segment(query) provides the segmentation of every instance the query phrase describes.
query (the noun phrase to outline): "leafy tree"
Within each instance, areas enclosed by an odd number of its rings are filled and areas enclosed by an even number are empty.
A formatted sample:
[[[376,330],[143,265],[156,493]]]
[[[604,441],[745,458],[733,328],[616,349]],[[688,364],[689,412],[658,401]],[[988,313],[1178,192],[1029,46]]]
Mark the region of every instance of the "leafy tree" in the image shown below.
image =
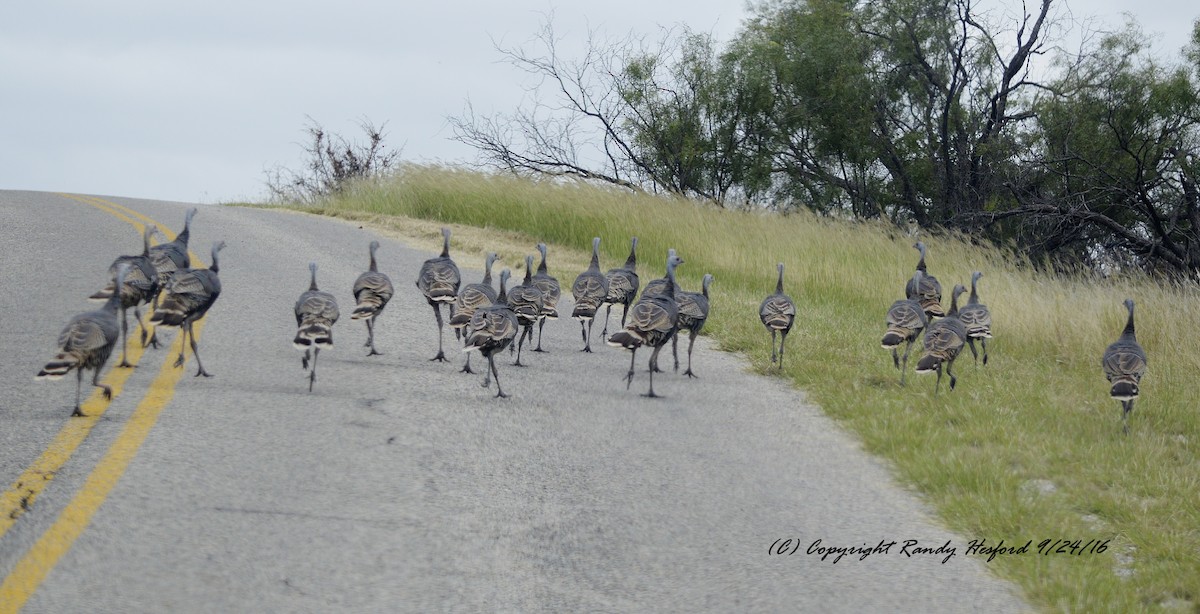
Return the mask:
[[[1092,266],[1131,266],[1195,275],[1200,269],[1200,210],[1196,152],[1200,117],[1200,21],[1187,54],[1188,66],[1166,66],[1146,53],[1143,36],[1134,26],[1070,55],[1054,46],[1063,25],[1052,10],[1055,0],[1038,0],[1013,18],[980,10],[973,0],[764,0],[754,6],[737,37],[720,50],[709,37],[683,29],[667,33],[654,47],[643,40],[590,44],[581,61],[561,58],[550,23],[538,37],[541,52],[502,48],[507,60],[536,78],[529,105],[510,116],[453,118],[458,140],[477,146],[486,161],[514,172],[564,176],[709,200],[783,210],[803,206],[823,213],[955,229],[1015,245],[1029,253]],[[1033,61],[1056,52],[1060,63],[1035,75]]]
[[[738,84],[737,66],[718,57],[711,37],[684,31],[670,54],[643,54],[628,58],[618,81],[619,93],[631,111],[624,125],[631,135],[635,153],[649,170],[648,175],[669,192],[724,203],[735,192],[748,201],[769,185],[769,171],[763,167],[766,160],[756,159],[759,149],[752,142],[764,134],[762,115],[766,108],[762,99],[753,91]]]
[[[909,0],[861,4],[848,0],[812,0],[761,5],[745,31],[740,57],[774,66],[777,167],[780,193],[821,209],[839,207],[863,217],[884,214],[898,221],[912,219],[922,225],[969,225],[971,213],[983,209],[1014,153],[1016,128],[1030,119],[1029,105],[1038,86],[1029,76],[1029,57],[1044,52],[1049,0],[1043,0],[1036,15],[1024,15],[1008,44],[1002,42],[998,27],[987,25],[968,0]]]
[[[1200,96],[1195,73],[1184,66],[1166,67],[1148,53],[1145,36],[1131,23],[1123,31],[1104,37],[1096,52],[1085,57],[1078,68],[1053,86],[1058,95],[1046,98],[1037,108],[1038,125],[1026,172],[1019,182],[1009,185],[1019,205],[992,217],[998,221],[1016,217],[1035,253],[1071,256],[1073,260],[1090,265],[1133,266],[1194,276],[1200,272],[1200,195],[1197,190],[1197,156],[1200,145]]]

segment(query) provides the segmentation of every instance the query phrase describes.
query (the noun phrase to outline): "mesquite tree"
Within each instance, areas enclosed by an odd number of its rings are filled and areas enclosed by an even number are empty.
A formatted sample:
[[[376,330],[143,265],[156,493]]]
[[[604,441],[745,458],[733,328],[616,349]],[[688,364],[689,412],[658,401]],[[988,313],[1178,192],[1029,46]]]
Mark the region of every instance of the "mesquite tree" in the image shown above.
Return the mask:
[[[601,44],[590,42],[581,60],[563,58],[550,25],[539,36],[540,51],[501,49],[508,61],[535,77],[529,104],[510,116],[453,118],[458,140],[477,146],[485,161],[514,172],[566,176],[732,204],[784,210],[803,207],[828,214],[949,228],[1013,245],[1029,254],[1089,265],[1131,266],[1195,275],[1200,269],[1200,210],[1196,172],[1200,25],[1185,66],[1163,65],[1147,53],[1137,28],[1095,39],[1088,37],[1074,54],[1060,48],[1070,22],[1055,11],[1058,0],[1038,0],[1005,14],[980,10],[973,0],[766,0],[754,6],[736,37],[721,49],[708,37],[683,29],[671,31],[655,45],[640,39]]]
[[[1200,95],[1194,71],[1200,67],[1166,67],[1147,53],[1144,35],[1134,26],[1103,38],[1098,50],[1053,87],[1059,95],[1045,98],[1037,109],[1038,127],[1021,175],[1008,185],[1018,204],[988,216],[991,220],[1017,229],[1034,255],[1053,255],[1089,265],[1132,266],[1195,277],[1200,271],[1200,166]]]

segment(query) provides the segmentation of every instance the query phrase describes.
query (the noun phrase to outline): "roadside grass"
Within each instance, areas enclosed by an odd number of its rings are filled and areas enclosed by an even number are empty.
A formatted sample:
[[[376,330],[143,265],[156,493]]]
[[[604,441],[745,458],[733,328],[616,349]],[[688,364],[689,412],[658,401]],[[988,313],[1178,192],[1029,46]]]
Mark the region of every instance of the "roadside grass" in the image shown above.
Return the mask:
[[[387,227],[432,246],[440,243],[439,225],[456,224],[452,248],[460,263],[469,256],[481,263],[484,251],[500,251],[515,274],[537,240],[550,244],[550,270],[566,288],[587,263],[592,236],[602,237],[602,269],[620,266],[628,253],[630,236],[639,236],[639,273],[643,281],[663,276],[666,248],[675,247],[686,262],[678,269],[682,286],[696,291],[704,273],[713,273],[712,312],[705,332],[724,350],[744,353],[757,371],[772,374],[767,333],[757,318],[758,303],[775,289],[775,262],[785,263],[785,290],[797,302],[797,317],[781,373],[861,440],[867,450],[891,461],[897,476],[936,509],[945,523],[968,539],[985,539],[987,545],[1033,543],[1027,555],[998,556],[987,566],[1021,586],[1032,603],[1048,611],[1200,611],[1200,353],[1193,341],[1200,326],[1200,291],[1195,284],[1167,285],[1142,276],[1114,278],[1062,277],[1037,272],[1019,255],[952,236],[920,235],[929,248],[928,270],[942,282],[947,309],[951,288],[980,269],[979,297],[992,310],[994,325],[988,366],[974,364],[967,348],[955,364],[959,387],[934,393],[934,376],[909,375],[903,388],[888,352],[880,348],[886,310],[901,295],[918,259],[913,235],[888,225],[819,218],[808,214],[779,215],[722,210],[689,202],[570,184],[553,184],[437,167],[407,167],[389,181],[361,185],[322,207],[303,210]],[[1136,300],[1138,338],[1148,354],[1149,368],[1126,435],[1122,435],[1119,404],[1109,398],[1099,356],[1123,329],[1125,297]],[[1040,555],[1036,550],[1040,541],[1105,541],[1104,552]],[[703,377],[704,358],[697,354],[696,370]],[[907,536],[863,536],[864,541]],[[916,347],[908,364],[911,370],[920,352]],[[968,543],[956,543],[962,556]]]

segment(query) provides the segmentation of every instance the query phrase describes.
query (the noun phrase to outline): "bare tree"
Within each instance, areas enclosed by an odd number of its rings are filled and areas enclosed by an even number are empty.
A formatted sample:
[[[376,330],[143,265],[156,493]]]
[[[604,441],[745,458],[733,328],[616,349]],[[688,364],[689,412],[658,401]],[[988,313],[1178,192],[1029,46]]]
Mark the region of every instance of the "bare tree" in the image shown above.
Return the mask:
[[[368,140],[364,143],[349,140],[337,134],[328,133],[319,123],[309,117],[305,129],[308,139],[302,146],[306,155],[305,166],[300,170],[278,167],[267,172],[266,184],[272,199],[290,203],[313,204],[323,199],[340,193],[354,181],[379,177],[396,168],[403,150],[385,151],[385,124],[377,126],[369,120],[361,120],[358,125]]]
[[[598,39],[595,32],[589,32],[584,53],[580,59],[566,59],[559,55],[559,40],[551,19],[547,19],[532,41],[534,48],[495,46],[506,62],[534,78],[527,88],[530,102],[512,113],[489,117],[479,117],[469,102],[464,116],[448,118],[455,131],[454,139],[477,149],[484,162],[514,173],[574,178],[611,184],[637,191],[660,184],[653,168],[638,155],[629,126],[636,118],[620,87],[620,76],[625,69],[626,59],[639,52],[641,40],[633,39],[617,42]],[[553,100],[542,98],[547,91]]]

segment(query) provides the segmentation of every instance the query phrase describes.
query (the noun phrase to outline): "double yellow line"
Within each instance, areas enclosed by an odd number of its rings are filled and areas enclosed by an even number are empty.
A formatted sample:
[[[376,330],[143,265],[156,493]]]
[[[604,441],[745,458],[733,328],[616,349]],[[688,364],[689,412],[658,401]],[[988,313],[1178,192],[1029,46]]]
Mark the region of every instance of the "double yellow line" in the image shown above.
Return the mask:
[[[0,585],[0,614],[15,614],[24,606],[60,559],[72,546],[123,474],[164,409],[173,397],[175,387],[185,370],[173,367],[175,355],[185,349],[182,334],[176,336],[158,373],[121,432],[89,475],[81,489],[62,511],[56,521],[27,552]],[[0,539],[11,528],[74,453],[112,402],[96,390],[81,407],[86,417],[70,419],[43,453],[0,497]],[[62,194],[61,196],[92,206],[130,224],[142,234],[146,223],[155,223],[152,219],[117,203],[93,197]],[[103,381],[112,387],[114,399],[120,394],[133,369],[111,369]],[[129,350],[129,361],[136,366],[144,352],[140,342]],[[167,240],[173,240],[175,235],[157,223]],[[198,335],[205,321],[201,320],[194,324],[194,332]],[[199,264],[198,256],[189,252],[194,267]]]

